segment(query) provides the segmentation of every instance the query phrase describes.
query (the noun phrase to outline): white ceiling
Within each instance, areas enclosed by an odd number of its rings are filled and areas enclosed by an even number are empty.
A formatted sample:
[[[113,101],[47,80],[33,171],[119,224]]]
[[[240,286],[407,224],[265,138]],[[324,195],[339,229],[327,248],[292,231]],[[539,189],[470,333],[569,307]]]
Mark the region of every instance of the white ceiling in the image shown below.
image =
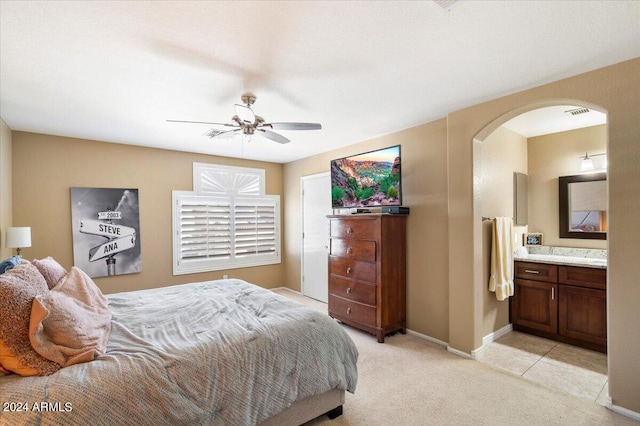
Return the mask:
[[[605,124],[607,120],[606,114],[591,109],[573,105],[560,105],[536,109],[520,115],[504,123],[503,126],[527,138],[571,130],[598,125]],[[572,110],[578,113],[572,115]]]
[[[640,56],[640,1],[459,1],[448,11],[431,1],[156,1],[0,1],[0,115],[11,129],[16,130],[285,163],[441,118],[450,112],[522,90]],[[167,123],[165,119],[228,122],[243,91],[253,91],[258,98],[253,110],[270,122],[295,121],[323,123],[322,131],[280,131],[293,142],[283,145],[261,138],[212,140],[201,135],[212,126]]]

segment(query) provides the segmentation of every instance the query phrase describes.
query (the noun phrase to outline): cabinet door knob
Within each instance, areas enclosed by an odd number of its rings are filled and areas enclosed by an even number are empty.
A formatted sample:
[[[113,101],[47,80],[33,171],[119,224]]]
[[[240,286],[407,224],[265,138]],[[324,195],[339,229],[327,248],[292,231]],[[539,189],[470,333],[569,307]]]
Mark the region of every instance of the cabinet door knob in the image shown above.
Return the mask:
[[[555,300],[555,293],[554,289],[555,290],[553,286],[551,289],[551,300]]]
[[[351,267],[347,267],[346,272],[348,274],[350,274],[352,270]]]
[[[351,309],[349,306],[347,309],[347,314],[350,314],[351,313]]]
[[[348,233],[352,233],[353,230],[352,227],[348,226],[350,227],[347,227],[346,232]]]
[[[346,290],[346,293],[349,294],[351,293],[351,289],[349,286]]]
[[[348,247],[347,248],[347,253],[352,253],[353,251],[352,247],[350,246]]]

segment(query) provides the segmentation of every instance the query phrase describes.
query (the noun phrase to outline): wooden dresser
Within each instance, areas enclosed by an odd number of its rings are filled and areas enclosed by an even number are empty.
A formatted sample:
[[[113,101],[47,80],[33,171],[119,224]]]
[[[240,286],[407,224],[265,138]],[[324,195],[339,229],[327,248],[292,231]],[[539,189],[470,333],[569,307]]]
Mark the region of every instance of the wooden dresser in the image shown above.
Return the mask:
[[[334,215],[328,216],[330,223],[330,242],[328,262],[329,274],[329,315],[349,325],[376,335],[378,342],[383,343],[386,334],[396,331],[406,334],[406,215],[374,214],[356,214],[354,215]]]
[[[607,351],[606,294],[606,269],[596,268],[516,261],[514,265],[515,285],[514,297],[511,298],[511,320],[514,329],[602,352]]]

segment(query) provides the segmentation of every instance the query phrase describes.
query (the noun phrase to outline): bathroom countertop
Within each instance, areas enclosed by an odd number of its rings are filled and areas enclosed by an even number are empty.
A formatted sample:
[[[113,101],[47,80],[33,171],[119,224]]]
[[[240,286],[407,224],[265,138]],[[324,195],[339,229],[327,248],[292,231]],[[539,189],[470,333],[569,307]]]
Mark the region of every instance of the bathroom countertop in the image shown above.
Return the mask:
[[[607,259],[583,257],[578,257],[561,255],[543,254],[534,254],[531,253],[523,255],[514,255],[514,261],[521,261],[537,263],[544,263],[571,266],[578,266],[603,269],[607,269]]]

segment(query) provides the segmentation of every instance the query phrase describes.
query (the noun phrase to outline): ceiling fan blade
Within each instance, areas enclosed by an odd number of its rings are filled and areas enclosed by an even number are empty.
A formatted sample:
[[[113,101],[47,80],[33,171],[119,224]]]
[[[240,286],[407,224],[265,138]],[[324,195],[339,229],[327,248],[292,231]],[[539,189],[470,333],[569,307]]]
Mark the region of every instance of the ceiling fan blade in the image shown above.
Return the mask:
[[[243,122],[248,122],[246,123],[253,124],[255,121],[255,115],[251,108],[247,106],[238,104],[235,104],[235,108],[236,114]]]
[[[204,124],[215,125],[231,127],[239,127],[237,124],[223,123],[208,122],[196,121],[174,120],[169,120],[168,118],[167,122],[183,123],[192,124]]]
[[[288,143],[291,141],[290,140],[283,136],[279,134],[272,132],[271,131],[258,128],[257,131],[261,132],[262,136],[263,136],[271,140],[282,144]]]
[[[214,138],[225,138],[230,136],[234,136],[231,134],[238,131],[242,129],[236,129],[224,131],[219,130],[215,129],[211,129],[202,135],[207,136],[213,139]]]
[[[278,123],[266,123],[262,124],[262,127],[268,127],[272,129],[279,130],[318,130],[322,128],[321,124],[317,123],[288,122],[282,122]]]

